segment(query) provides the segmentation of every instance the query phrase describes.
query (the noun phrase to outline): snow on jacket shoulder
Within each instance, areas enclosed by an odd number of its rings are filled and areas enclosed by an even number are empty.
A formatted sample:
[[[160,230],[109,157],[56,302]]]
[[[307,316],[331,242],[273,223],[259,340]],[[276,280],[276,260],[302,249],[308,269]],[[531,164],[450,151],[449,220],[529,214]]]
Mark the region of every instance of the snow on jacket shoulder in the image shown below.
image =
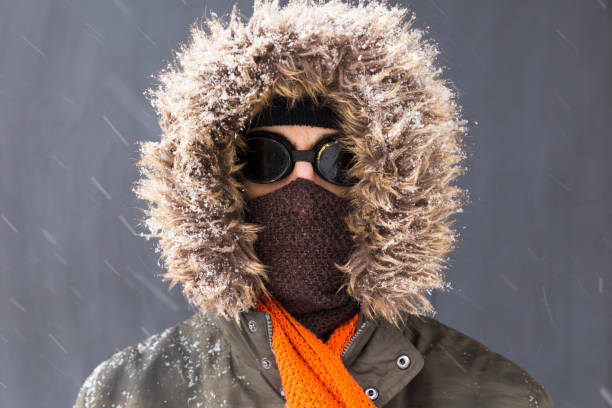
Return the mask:
[[[122,350],[97,366],[87,378],[80,390],[74,408],[113,408],[254,407],[283,408],[284,402],[281,380],[270,343],[269,317],[266,312],[251,311],[240,315],[240,326],[230,320],[214,318],[201,312],[170,328]],[[523,369],[503,356],[492,351],[474,339],[429,317],[408,316],[402,331],[382,321],[369,320],[361,312],[356,332],[341,357],[351,374],[373,400],[376,407],[481,408],[553,408],[553,403],[547,391]],[[266,358],[272,365],[261,364]]]

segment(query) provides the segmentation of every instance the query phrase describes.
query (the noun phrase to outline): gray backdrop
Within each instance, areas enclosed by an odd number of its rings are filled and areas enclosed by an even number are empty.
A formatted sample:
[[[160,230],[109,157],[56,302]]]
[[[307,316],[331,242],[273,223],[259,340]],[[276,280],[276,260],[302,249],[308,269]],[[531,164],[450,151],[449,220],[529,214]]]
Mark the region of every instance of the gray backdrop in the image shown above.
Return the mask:
[[[165,66],[173,48],[186,39],[190,24],[206,12],[227,13],[233,4],[224,1],[134,0],[1,0],[0,5],[0,407],[70,407],[81,384],[94,367],[114,353],[192,315],[177,286],[171,293],[155,274],[160,272],[152,242],[137,236],[142,203],[134,197],[130,187],[136,177],[137,140],[160,138],[155,116],[141,93],[154,82],[150,76]],[[557,407],[612,407],[612,164],[608,159],[612,146],[612,0],[499,0],[416,0],[404,3],[417,13],[417,26],[427,27],[442,51],[438,61],[448,68],[443,75],[453,81],[472,128],[469,139],[471,169],[458,183],[470,189],[472,202],[457,218],[461,241],[446,272],[456,290],[432,295],[439,320],[471,336],[522,366],[549,390]],[[239,1],[241,12],[248,18],[252,11],[251,1]]]

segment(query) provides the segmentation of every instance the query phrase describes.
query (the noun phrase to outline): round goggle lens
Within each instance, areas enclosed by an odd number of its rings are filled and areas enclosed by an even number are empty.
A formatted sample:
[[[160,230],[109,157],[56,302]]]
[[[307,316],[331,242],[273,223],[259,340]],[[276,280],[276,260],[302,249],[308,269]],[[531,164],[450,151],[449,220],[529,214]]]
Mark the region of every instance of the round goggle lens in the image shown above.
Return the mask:
[[[352,162],[354,157],[349,151],[345,150],[339,142],[335,141],[331,141],[324,144],[319,151],[317,159],[317,168],[319,173],[327,180],[335,184],[347,186],[355,184],[357,180],[348,178],[347,172],[353,164]]]
[[[283,175],[288,169],[291,163],[290,154],[281,143],[268,137],[253,136],[246,140],[248,151],[241,157],[246,163],[242,170],[244,176],[249,180],[256,183],[270,183],[275,181]]]

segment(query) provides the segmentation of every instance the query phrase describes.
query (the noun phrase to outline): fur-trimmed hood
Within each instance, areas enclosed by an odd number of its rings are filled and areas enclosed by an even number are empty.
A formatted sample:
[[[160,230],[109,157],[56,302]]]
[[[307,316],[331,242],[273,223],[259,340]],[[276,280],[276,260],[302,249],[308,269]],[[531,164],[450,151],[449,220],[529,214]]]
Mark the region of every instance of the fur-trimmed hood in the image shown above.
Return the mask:
[[[333,108],[341,119],[342,140],[358,159],[348,176],[356,176],[360,181],[350,189],[351,209],[345,220],[358,245],[346,264],[338,266],[346,275],[347,292],[361,304],[363,313],[370,318],[380,317],[398,326],[404,314],[436,314],[426,295],[433,289],[451,289],[442,271],[457,240],[451,216],[469,202],[467,190],[449,184],[467,169],[458,165],[466,156],[461,143],[467,127],[448,81],[438,78],[443,69],[436,67],[437,45],[424,38],[425,31],[411,27],[414,17],[404,22],[407,10],[375,1],[352,4],[341,1],[291,0],[282,8],[277,1],[255,0],[251,19],[244,24],[236,4],[225,24],[215,13],[205,19],[206,27],[193,23],[188,42],[176,50],[176,60],[155,76],[160,84],[144,92],[157,112],[162,140],[139,142],[141,157],[137,164],[142,177],[134,183],[133,193],[148,203],[142,224],[151,232],[144,237],[159,238],[157,246],[167,272],[159,275],[173,287],[180,282],[188,301],[202,310],[239,321],[239,313],[253,308],[265,288],[266,270],[252,249],[261,226],[244,222],[244,188],[236,162],[237,149],[245,146],[241,134],[250,119],[277,94],[296,100],[306,95]]]

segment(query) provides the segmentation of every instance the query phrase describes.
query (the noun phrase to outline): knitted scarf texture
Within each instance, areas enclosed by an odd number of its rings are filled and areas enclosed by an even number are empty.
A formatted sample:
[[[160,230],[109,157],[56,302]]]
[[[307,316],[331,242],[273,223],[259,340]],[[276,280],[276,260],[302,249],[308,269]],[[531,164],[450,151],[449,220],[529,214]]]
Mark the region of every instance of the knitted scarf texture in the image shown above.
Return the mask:
[[[254,243],[254,250],[267,269],[268,280],[265,284],[271,295],[297,320],[324,341],[338,325],[361,310],[359,303],[347,293],[345,287],[340,288],[345,278],[345,274],[335,267],[334,263],[342,264],[347,261],[354,248],[354,242],[343,218],[347,214],[349,201],[337,195],[308,179],[298,178],[278,189],[246,201],[245,220],[264,226]]]
[[[285,408],[307,408],[318,407],[333,408],[340,407],[345,408],[376,407],[345,367],[340,356],[350,337],[354,334],[359,312],[337,326],[325,343],[290,315],[277,300],[262,295],[257,302],[257,310],[269,313],[272,320],[273,329],[272,342],[286,400]]]

